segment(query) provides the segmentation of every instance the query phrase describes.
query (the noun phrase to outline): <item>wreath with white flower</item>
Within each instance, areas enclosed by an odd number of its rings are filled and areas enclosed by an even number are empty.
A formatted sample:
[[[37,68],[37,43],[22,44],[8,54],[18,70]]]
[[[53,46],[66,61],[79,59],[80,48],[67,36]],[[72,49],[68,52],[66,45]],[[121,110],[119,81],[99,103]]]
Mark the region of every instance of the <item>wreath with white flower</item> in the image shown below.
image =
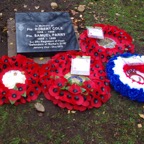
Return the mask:
[[[62,108],[66,108],[70,110],[76,110],[83,111],[87,109],[95,108],[99,108],[102,104],[107,102],[109,99],[111,95],[110,94],[110,90],[109,81],[106,77],[106,73],[104,69],[104,67],[100,60],[96,60],[92,57],[91,56],[90,67],[90,74],[89,76],[77,75],[72,75],[70,72],[72,59],[83,56],[83,52],[69,51],[67,52],[59,53],[52,57],[50,61],[46,64],[41,67],[40,76],[40,81],[42,89],[43,92],[46,98],[51,101],[56,105],[57,105]],[[85,56],[89,56],[87,55],[85,54]]]
[[[100,57],[102,61],[102,62],[106,62],[113,56],[117,54],[121,54],[125,52],[135,53],[134,52],[134,46],[132,43],[132,37],[125,31],[115,26],[104,24],[95,24],[94,23],[93,28],[98,27],[98,28],[102,28],[103,33],[104,37],[104,39],[101,39],[88,37],[88,30],[83,31],[80,35],[79,40],[79,42],[81,50],[82,51],[94,56],[97,60]]]
[[[126,53],[124,54],[115,56],[109,60],[109,61],[106,66],[106,71],[111,84],[117,92],[118,92],[123,96],[127,97],[132,100],[140,102],[144,102],[144,56],[139,56],[141,55],[135,54]]]
[[[39,68],[38,64],[36,64],[33,60],[21,55],[17,55],[17,56],[10,57],[6,56],[2,56],[0,59],[0,105],[7,104],[11,103],[16,105],[21,104],[32,101],[32,100],[36,100],[38,96],[41,91],[38,84],[39,78],[38,72]]]

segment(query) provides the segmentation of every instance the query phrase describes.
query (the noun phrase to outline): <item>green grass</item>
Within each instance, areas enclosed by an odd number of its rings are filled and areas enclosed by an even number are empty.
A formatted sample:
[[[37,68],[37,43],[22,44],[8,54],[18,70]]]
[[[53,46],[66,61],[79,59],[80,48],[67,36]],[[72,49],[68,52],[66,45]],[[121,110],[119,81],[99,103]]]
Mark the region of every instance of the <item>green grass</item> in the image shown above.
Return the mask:
[[[139,46],[143,46],[144,42],[144,23],[143,25],[144,19],[144,11],[143,13],[144,1],[142,0],[136,0],[138,1],[130,0],[125,1],[123,0],[96,0],[98,1],[92,0],[86,0],[84,4],[88,4],[87,10],[85,12],[85,24],[88,25],[92,25],[95,23],[104,23],[118,26],[119,27],[126,30],[134,39],[134,43],[138,44]]]

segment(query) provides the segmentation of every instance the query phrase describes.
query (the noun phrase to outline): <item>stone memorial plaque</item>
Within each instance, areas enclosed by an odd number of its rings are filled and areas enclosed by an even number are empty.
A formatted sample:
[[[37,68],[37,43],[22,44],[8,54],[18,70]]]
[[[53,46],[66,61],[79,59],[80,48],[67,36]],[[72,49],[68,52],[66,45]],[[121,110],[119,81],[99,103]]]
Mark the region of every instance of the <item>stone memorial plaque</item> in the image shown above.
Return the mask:
[[[71,19],[70,18],[69,13],[65,12],[43,12],[45,13],[37,12],[29,12],[25,13],[17,13],[15,14],[16,24],[16,42],[17,52],[18,54],[22,54],[28,56],[50,56],[58,52],[66,51],[71,50],[79,50],[79,47],[77,39],[74,30]]]

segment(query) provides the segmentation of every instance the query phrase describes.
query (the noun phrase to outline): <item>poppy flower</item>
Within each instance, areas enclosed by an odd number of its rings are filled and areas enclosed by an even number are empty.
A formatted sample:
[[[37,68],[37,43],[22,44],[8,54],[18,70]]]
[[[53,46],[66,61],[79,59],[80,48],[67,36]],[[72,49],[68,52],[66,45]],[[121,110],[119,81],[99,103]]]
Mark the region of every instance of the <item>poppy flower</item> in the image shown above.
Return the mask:
[[[109,81],[101,81],[103,80],[99,81],[97,84],[97,87],[99,87],[98,90],[99,88],[99,93],[103,95],[108,94],[106,93],[110,92]]]
[[[44,77],[48,75],[48,70],[50,70],[50,68],[48,64],[44,64],[40,67],[39,76],[41,81],[41,77]]]
[[[10,57],[6,56],[2,56],[0,59],[2,67],[0,69],[0,96],[4,99],[4,103],[11,103],[16,105],[27,102],[36,99],[34,98],[30,100],[27,96],[27,92],[31,89],[31,90],[36,89],[32,86],[34,86],[38,87],[39,75],[38,76],[39,66],[33,60],[21,55],[15,55],[17,56]]]
[[[110,92],[108,92],[104,95],[103,96],[101,93],[100,98],[103,103],[105,103],[109,100],[111,96]]]
[[[2,105],[6,103],[9,103],[8,96],[7,98],[8,94],[8,89],[6,87],[5,88],[3,84],[0,84],[0,105]]]
[[[16,106],[20,104],[25,104],[27,101],[25,97],[23,99],[22,97],[13,104]]]
[[[70,93],[69,92],[65,92],[63,96],[62,98],[61,96],[61,100],[68,103],[73,104],[74,104],[73,97],[74,96]]]
[[[97,97],[93,98],[91,101],[91,105],[96,108],[98,108],[102,105],[102,101]]]
[[[65,103],[65,108],[69,109],[67,110],[72,110],[73,109],[73,105],[69,103]]]
[[[4,104],[6,102],[4,102],[6,98],[4,97],[0,97],[0,106]]]
[[[76,84],[72,84],[68,89],[69,92],[75,95],[82,93],[81,92],[81,88]]]
[[[54,96],[58,96],[59,91],[59,87],[54,85],[50,86],[48,90],[49,90],[49,93],[50,95],[56,97]]]
[[[86,110],[88,108],[84,106],[82,106],[74,105],[74,109],[77,110],[81,111],[81,112]]]
[[[68,92],[65,90],[60,90],[58,94],[60,100],[62,100],[64,95]]]
[[[58,104],[59,107],[64,108],[65,108],[65,103],[61,101],[59,101]]]
[[[52,100],[53,104],[57,105],[59,102],[59,100],[57,99],[53,99],[55,98],[51,97],[51,102]]]
[[[27,97],[28,97],[32,100],[36,100],[39,94],[39,92],[36,92],[38,91],[33,88],[28,88],[26,92]]]
[[[84,30],[80,35],[79,42],[81,50],[85,53],[87,53],[91,55],[95,56],[96,60],[98,57],[100,58],[102,62],[106,62],[110,59],[109,58],[116,54],[121,54],[125,52],[129,52],[134,53],[134,46],[132,43],[132,37],[125,31],[115,26],[103,24],[94,24],[93,27],[101,27],[104,34],[104,39],[100,40],[102,39],[92,38],[88,37],[88,30]]]
[[[7,99],[9,98],[4,97],[0,97],[0,105],[7,104],[8,104],[11,102]]]
[[[26,99],[25,98],[21,98],[20,101],[20,103],[25,104],[26,103]]]
[[[82,105],[84,101],[84,97],[83,96],[79,94],[80,95],[75,95],[73,96],[73,100],[75,103],[75,105]]]
[[[14,101],[14,102],[21,98],[21,95],[17,92],[19,91],[15,90],[11,89],[8,94],[8,97],[9,101]]]
[[[16,84],[16,88],[20,95],[24,94],[26,91],[26,87],[28,87],[24,84],[18,83]]]
[[[90,80],[86,81],[84,81],[83,84],[84,88],[88,91],[93,91],[91,90],[96,89],[96,86],[94,82]]]
[[[104,67],[101,61],[100,62],[100,58],[96,59],[95,58],[94,56],[90,55],[91,59],[90,62],[90,75],[86,76],[76,75],[71,75],[70,71],[71,69],[71,62],[72,58],[87,56],[89,56],[89,54],[81,52],[72,51],[68,51],[68,52],[59,53],[52,57],[50,61],[48,61],[45,65],[41,67],[40,78],[40,83],[42,91],[47,99],[53,102],[53,104],[57,105],[62,108],[66,108],[70,110],[76,110],[83,111],[87,109],[91,109],[95,107],[100,107],[103,103],[102,99],[100,98],[100,94],[106,95],[109,89],[107,88],[106,87],[110,87],[109,85],[105,85],[105,93],[104,92],[100,90],[99,81],[107,81],[106,74]],[[99,101],[94,103],[94,99],[96,99]],[[100,50],[98,53],[102,53],[104,52]],[[95,92],[98,91],[98,94]],[[109,97],[108,96],[107,101]]]
[[[67,79],[66,79],[63,77],[58,77],[60,78],[56,78],[54,82],[55,84],[56,85],[60,88],[64,87],[67,83]]]
[[[81,104],[85,107],[87,107],[91,104],[90,103],[87,98],[83,97],[84,98],[84,102]]]
[[[38,96],[41,92],[41,87],[40,89],[39,85],[35,84],[34,86],[33,84],[33,87],[38,94]]]
[[[46,99],[51,100],[51,94],[50,96],[49,91],[43,91],[44,95],[46,98]]]

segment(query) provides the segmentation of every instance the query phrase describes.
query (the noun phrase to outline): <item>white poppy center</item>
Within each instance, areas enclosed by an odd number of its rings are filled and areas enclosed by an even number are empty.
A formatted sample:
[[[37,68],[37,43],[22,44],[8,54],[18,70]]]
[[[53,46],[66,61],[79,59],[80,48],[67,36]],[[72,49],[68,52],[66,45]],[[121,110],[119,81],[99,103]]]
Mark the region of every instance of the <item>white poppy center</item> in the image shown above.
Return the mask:
[[[17,83],[19,83],[24,84],[26,79],[25,75],[20,71],[18,70],[11,70],[7,72],[3,75],[2,80],[2,81],[5,86],[6,87],[10,89],[13,89]]]
[[[99,45],[99,46],[103,46],[105,48],[114,48],[116,44],[116,42],[112,39],[105,37],[107,38],[102,39],[98,39],[97,42]]]

